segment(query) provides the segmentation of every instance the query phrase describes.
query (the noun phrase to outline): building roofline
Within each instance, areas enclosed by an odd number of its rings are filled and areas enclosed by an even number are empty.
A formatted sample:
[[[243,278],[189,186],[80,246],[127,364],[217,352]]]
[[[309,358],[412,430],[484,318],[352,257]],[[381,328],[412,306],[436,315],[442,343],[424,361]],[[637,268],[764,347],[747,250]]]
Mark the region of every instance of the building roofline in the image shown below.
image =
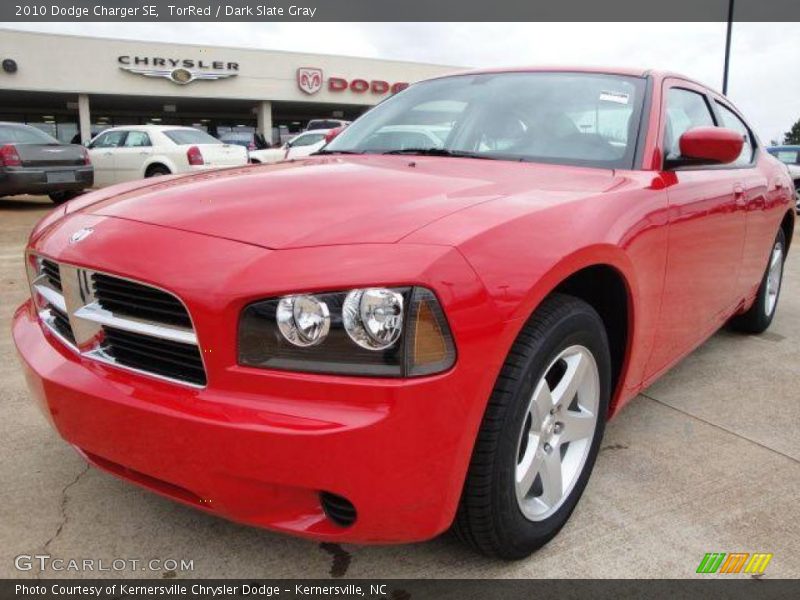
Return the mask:
[[[287,55],[304,56],[312,56],[316,55],[336,58],[355,59],[389,63],[449,68],[456,70],[461,69],[472,68],[465,65],[453,65],[438,63],[381,58],[342,54],[292,51],[258,47],[177,42],[144,39],[136,38],[73,34],[69,33],[54,33],[4,27],[0,27],[0,34],[7,32],[35,36],[61,37],[101,41],[151,43],[172,46],[188,47],[215,48],[231,50],[255,52],[268,52]]]

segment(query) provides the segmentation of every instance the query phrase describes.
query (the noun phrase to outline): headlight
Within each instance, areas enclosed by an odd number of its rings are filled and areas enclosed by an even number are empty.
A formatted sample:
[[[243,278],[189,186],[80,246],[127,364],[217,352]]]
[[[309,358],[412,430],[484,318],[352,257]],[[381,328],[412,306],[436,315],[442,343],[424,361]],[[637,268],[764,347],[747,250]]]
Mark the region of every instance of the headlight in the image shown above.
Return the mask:
[[[454,365],[456,353],[451,332],[438,301],[431,291],[421,287],[407,288],[370,288],[328,293],[294,295],[260,301],[247,306],[242,313],[239,325],[239,362],[246,366],[324,373],[400,377],[422,376],[443,371]]]
[[[280,299],[276,313],[276,319],[279,330],[286,340],[295,345],[301,347],[313,346],[322,342],[328,334],[330,324],[329,309],[325,303],[312,296],[303,295],[299,296],[288,296]]]
[[[401,293],[386,289],[360,289],[349,292],[345,299],[343,309],[343,323],[346,331],[352,340],[362,347],[371,350],[381,350],[391,347],[399,338],[402,332],[403,320],[403,297]]]

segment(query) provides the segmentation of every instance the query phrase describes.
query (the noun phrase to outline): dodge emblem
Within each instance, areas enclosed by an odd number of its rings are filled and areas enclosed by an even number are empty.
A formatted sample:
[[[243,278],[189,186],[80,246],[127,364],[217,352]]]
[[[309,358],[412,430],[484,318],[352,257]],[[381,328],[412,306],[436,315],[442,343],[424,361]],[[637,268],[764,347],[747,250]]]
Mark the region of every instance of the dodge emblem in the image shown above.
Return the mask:
[[[91,228],[83,228],[71,234],[70,241],[71,245],[77,243],[83,240],[93,233],[94,230]]]
[[[297,70],[297,82],[300,89],[309,95],[314,94],[320,90],[322,86],[323,74],[322,70],[317,68],[310,68],[304,67]]]

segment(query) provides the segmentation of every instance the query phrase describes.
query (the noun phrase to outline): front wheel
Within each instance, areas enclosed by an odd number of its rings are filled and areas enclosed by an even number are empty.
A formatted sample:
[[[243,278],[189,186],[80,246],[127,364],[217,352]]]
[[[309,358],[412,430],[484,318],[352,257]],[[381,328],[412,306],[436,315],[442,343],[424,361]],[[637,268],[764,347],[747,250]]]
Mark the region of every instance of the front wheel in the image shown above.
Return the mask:
[[[482,553],[506,559],[524,558],[554,537],[569,518],[589,479],[603,434],[611,391],[611,360],[606,330],[600,317],[590,305],[574,297],[557,294],[545,300],[526,325],[509,353],[487,407],[479,432],[453,528],[459,537]]]
[[[778,233],[769,256],[767,266],[757,293],[756,299],[748,311],[733,318],[730,323],[733,328],[746,333],[759,334],[763,332],[770,326],[775,314],[782,284],[783,270],[786,253],[786,240],[782,228]]]

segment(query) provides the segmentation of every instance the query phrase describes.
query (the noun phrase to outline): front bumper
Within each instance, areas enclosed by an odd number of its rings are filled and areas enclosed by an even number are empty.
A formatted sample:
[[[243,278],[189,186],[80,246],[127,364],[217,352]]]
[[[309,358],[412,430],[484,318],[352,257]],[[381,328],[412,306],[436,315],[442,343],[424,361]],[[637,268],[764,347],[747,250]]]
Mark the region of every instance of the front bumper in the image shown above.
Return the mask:
[[[67,167],[17,167],[0,169],[0,195],[31,194],[45,194],[63,191],[78,191],[92,187],[94,179],[94,170],[92,166],[71,166]],[[73,181],[48,181],[48,173],[70,177],[71,173]]]
[[[16,311],[12,331],[34,397],[61,436],[98,467],[171,498],[234,521],[317,538],[357,542],[402,542],[429,539],[446,529],[452,521],[484,408],[504,355],[495,348],[501,339],[479,282],[457,253],[444,248],[377,245],[362,253],[346,247],[313,248],[273,252],[228,241],[125,220],[77,215],[41,229],[31,249],[61,260],[127,275],[139,281],[167,282],[193,313],[210,381],[201,389],[166,382],[89,359],[68,348],[40,323],[29,301]],[[263,297],[316,285],[320,289],[336,289],[343,279],[357,286],[366,284],[375,264],[396,269],[391,280],[440,289],[460,357],[452,369],[436,376],[408,379],[388,379],[285,372],[243,367],[236,363],[236,326],[241,308],[263,292]],[[326,517],[319,498],[322,491],[344,497],[354,505],[358,515],[354,524],[343,528]],[[69,234],[89,225],[98,231],[79,244],[68,244]]]
[[[297,391],[311,388],[296,384],[297,375],[276,379],[270,397],[227,397],[223,407],[209,390],[196,391],[121,371],[77,356],[41,327],[28,302],[17,310],[13,322],[13,335],[34,399],[59,433],[95,466],[181,502],[239,522],[309,536],[359,542],[395,542],[428,539],[450,526],[460,487],[457,453],[460,436],[448,434],[436,405],[450,404],[447,398],[463,402],[454,373],[407,383],[342,383],[316,386],[318,394],[342,399],[310,413],[315,397],[297,397]],[[342,528],[326,518],[318,498],[321,490],[344,496],[355,505],[358,516],[353,526]]]

